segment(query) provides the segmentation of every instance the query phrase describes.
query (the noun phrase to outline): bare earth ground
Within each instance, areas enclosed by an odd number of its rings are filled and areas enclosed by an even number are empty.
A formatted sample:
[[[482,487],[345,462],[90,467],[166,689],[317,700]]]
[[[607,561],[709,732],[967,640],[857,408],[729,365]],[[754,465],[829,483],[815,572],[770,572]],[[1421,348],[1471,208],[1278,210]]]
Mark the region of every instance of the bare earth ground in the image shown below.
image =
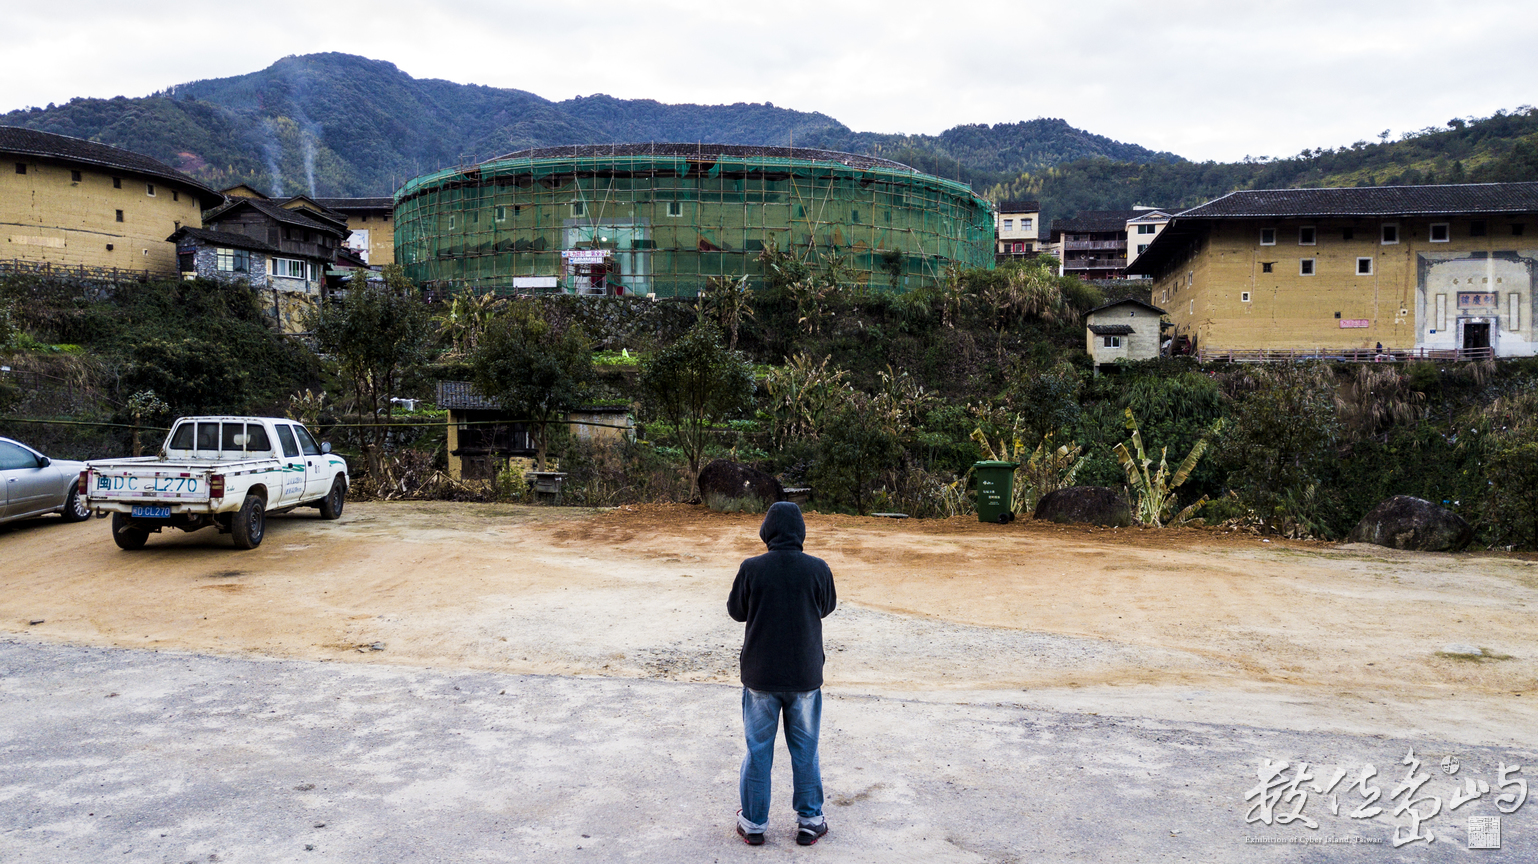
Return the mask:
[[[1117,717],[1107,747],[1134,728],[1172,729],[1159,743],[1199,733],[1234,776],[1203,792],[1203,806],[1246,829],[1233,812],[1269,739],[1290,759],[1310,758],[1302,735],[1347,735],[1332,751],[1359,755],[1366,740],[1379,738],[1396,756],[1378,754],[1386,803],[1403,742],[1440,742],[1430,766],[1454,745],[1485,749],[1488,762],[1538,742],[1538,563],[1522,556],[1411,554],[1374,547],[1285,542],[1196,530],[1104,530],[1019,522],[1008,525],[808,515],[808,551],[828,559],[838,583],[840,607],[825,623],[831,698],[893,700],[898,710],[867,708],[857,737],[876,733],[971,752],[961,712],[1040,712],[1041,737],[1067,762],[1096,748],[1073,724]],[[154,536],[142,552],[120,552],[99,520],[66,526],[49,519],[0,528],[0,633],[11,631],[11,689],[0,688],[0,766],[26,736],[6,724],[5,703],[52,704],[73,723],[92,714],[87,685],[70,683],[69,660],[46,656],[52,678],[17,677],[19,645],[47,643],[181,652],[237,660],[334,661],[376,676],[393,667],[412,681],[428,666],[445,674],[544,675],[574,705],[569,714],[587,724],[615,723],[629,708],[583,689],[583,678],[676,689],[678,697],[732,711],[710,684],[734,684],[741,627],[725,616],[725,598],[740,558],[760,552],[757,516],[717,514],[683,505],[602,511],[411,502],[350,505],[342,521],[325,522],[305,511],[270,520],[263,547],[240,553],[212,531]],[[1242,860],[1331,860],[1249,847]],[[41,795],[40,778],[0,792],[0,803]],[[1481,646],[1487,659],[1464,659],[1441,652],[1451,642]],[[915,744],[870,749],[872,761],[900,760]],[[734,730],[722,730],[709,744],[730,764]],[[113,661],[112,680],[132,681],[133,653]],[[935,830],[907,823],[916,854]],[[1101,852],[1085,860],[1151,860],[1152,851],[1124,858]],[[211,679],[255,674],[198,666]],[[1511,823],[1525,842],[1514,861],[1535,853],[1526,831]],[[144,696],[174,704],[170,683]],[[1436,859],[1462,845],[1445,834]],[[480,690],[496,695],[497,679],[475,679]],[[716,772],[730,797],[732,766]],[[1187,788],[1210,765],[1190,764]],[[998,847],[1018,853],[1033,848],[1023,840]],[[1234,848],[1214,860],[1241,860]]]

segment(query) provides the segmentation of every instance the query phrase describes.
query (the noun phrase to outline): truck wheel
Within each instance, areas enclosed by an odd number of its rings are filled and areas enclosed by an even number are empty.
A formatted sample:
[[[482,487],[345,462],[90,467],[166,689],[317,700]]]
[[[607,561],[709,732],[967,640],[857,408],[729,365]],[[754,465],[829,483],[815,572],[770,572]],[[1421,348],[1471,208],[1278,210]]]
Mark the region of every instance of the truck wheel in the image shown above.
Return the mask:
[[[265,513],[263,499],[254,495],[248,495],[244,500],[242,506],[231,522],[231,532],[235,547],[239,549],[253,549],[260,545],[265,532]]]
[[[114,512],[111,521],[112,536],[117,546],[125,550],[139,550],[147,543],[149,532],[141,528],[131,526],[130,520],[124,513]]]
[[[320,514],[323,519],[330,520],[338,519],[342,514],[345,502],[346,488],[342,479],[338,477],[334,482],[329,492],[319,505]]]
[[[78,488],[72,487],[68,495],[61,513],[64,522],[71,523],[83,521],[89,518],[91,514],[87,504],[78,494]]]

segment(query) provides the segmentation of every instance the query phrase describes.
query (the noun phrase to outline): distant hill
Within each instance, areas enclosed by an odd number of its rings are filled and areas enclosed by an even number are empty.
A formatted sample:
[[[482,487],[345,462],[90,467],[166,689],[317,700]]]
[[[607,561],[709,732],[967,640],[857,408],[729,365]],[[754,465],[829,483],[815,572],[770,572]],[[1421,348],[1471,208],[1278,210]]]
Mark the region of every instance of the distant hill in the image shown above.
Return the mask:
[[[1234,190],[1335,186],[1358,186],[1513,181],[1538,181],[1538,109],[1525,107],[1513,112],[1502,112],[1471,122],[1456,118],[1445,126],[1417,130],[1396,141],[1358,142],[1348,147],[1308,149],[1293,157],[1228,163],[1175,161],[1134,162],[1095,158],[1067,161],[1043,170],[1027,171],[986,188],[983,194],[993,200],[1034,199],[1042,201],[1044,223],[1085,210],[1120,209],[1141,205],[1170,209],[1190,207]]]
[[[676,105],[598,95],[554,102],[525,91],[413,78],[390,63],[337,53],[288,57],[248,75],[180,84],[145,98],[75,99],[64,105],[18,110],[0,116],[0,125],[22,126],[100,141],[155,157],[219,188],[242,181],[274,194],[304,192],[322,196],[383,195],[413,176],[445,166],[475,161],[525,147],[652,141],[698,141],[735,144],[795,144],[887,156],[937,174],[987,185],[1017,174],[1089,157],[1129,162],[1179,162],[1180,158],[1075,129],[1062,120],[1041,119],[1012,124],[960,126],[935,136],[855,132],[833,118],[764,104]]]

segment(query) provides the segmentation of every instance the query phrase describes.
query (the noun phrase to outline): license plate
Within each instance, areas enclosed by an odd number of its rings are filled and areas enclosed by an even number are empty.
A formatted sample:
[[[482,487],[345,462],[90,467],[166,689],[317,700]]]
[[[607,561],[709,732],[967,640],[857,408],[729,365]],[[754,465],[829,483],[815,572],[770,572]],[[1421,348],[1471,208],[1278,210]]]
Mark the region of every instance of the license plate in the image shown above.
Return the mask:
[[[171,508],[168,506],[151,506],[136,505],[132,507],[131,516],[139,518],[169,518],[171,514]]]

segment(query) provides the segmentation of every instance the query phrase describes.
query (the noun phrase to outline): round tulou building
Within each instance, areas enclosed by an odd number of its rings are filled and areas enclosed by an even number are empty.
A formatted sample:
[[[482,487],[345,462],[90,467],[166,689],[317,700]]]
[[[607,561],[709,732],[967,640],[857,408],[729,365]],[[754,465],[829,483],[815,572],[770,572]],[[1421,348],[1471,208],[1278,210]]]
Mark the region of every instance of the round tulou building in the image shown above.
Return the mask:
[[[394,209],[396,256],[413,282],[442,291],[563,292],[667,297],[695,295],[710,278],[748,275],[761,284],[759,256],[769,244],[817,268],[836,258],[870,289],[904,291],[941,277],[948,266],[988,266],[992,261],[992,207],[965,185],[921,173],[894,161],[829,151],[799,148],[680,144],[635,144],[546,148],[519,151],[469,167],[444,170],[413,179],[397,192]]]

